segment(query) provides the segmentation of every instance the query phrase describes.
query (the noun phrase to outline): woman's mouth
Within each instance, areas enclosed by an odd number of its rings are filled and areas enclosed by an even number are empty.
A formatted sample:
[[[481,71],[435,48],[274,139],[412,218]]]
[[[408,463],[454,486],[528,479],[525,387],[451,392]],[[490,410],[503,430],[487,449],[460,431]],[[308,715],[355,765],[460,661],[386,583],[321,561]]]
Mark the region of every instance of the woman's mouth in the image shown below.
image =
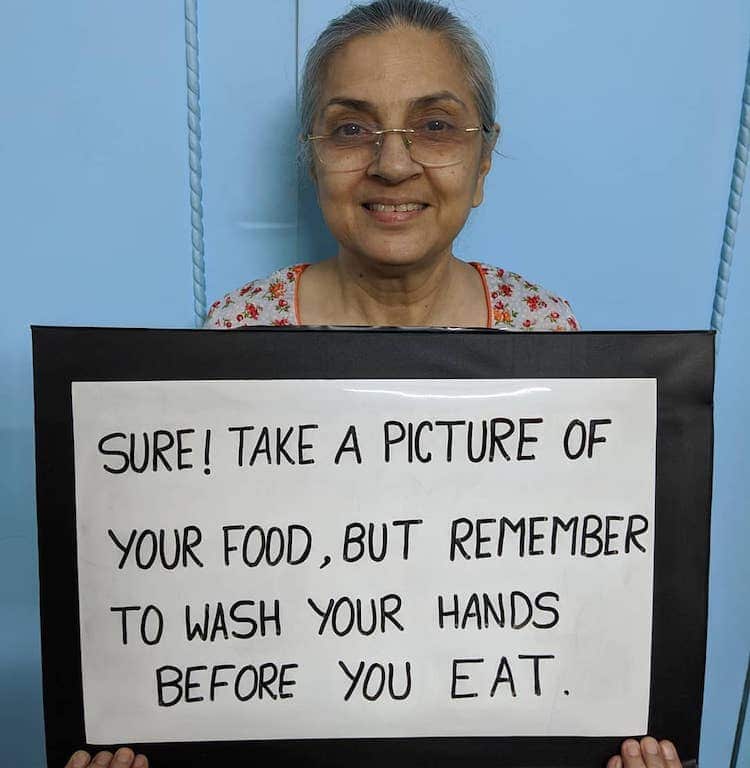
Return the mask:
[[[417,202],[410,202],[395,204],[388,204],[373,202],[371,203],[364,203],[362,206],[367,213],[375,220],[381,223],[390,224],[406,222],[418,217],[428,206],[426,204]]]

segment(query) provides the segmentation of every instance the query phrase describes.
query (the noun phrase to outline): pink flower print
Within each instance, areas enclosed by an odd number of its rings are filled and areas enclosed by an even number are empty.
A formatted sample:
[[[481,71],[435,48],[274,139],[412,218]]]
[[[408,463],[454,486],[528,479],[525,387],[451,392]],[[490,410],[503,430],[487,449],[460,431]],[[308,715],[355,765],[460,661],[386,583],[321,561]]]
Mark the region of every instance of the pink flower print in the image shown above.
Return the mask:
[[[524,297],[524,301],[528,306],[531,311],[534,312],[538,310],[540,305],[541,301],[540,297],[535,294],[533,295],[529,295]]]

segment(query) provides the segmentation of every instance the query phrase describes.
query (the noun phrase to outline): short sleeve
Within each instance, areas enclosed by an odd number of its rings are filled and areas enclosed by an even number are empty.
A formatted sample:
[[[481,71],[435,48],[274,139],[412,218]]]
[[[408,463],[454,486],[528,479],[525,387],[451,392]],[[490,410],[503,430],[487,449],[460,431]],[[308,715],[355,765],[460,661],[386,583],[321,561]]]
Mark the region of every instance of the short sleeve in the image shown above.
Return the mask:
[[[492,319],[492,326],[499,329],[523,331],[551,331],[556,332],[579,331],[580,327],[567,300],[524,278],[519,274],[489,265],[476,265],[485,278]]]
[[[228,330],[244,326],[281,326],[298,324],[296,313],[296,293],[299,274],[303,271],[305,265],[295,265],[278,270],[267,277],[251,281],[214,302],[209,308],[203,328]]]

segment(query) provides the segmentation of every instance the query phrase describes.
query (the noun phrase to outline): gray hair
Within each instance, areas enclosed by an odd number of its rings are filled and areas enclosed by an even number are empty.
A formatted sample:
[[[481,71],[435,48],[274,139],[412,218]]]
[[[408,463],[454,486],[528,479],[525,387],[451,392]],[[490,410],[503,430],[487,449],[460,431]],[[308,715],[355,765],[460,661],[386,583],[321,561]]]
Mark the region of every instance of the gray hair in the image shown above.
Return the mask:
[[[399,27],[407,26],[440,34],[453,48],[463,66],[482,124],[485,149],[491,148],[495,137],[494,129],[496,104],[493,72],[489,57],[476,34],[461,20],[445,7],[432,0],[375,0],[367,5],[357,5],[340,17],[333,19],[319,36],[306,56],[300,92],[299,117],[302,138],[312,134],[327,66],[332,56],[355,37],[387,31]],[[300,149],[300,161],[308,166],[311,162],[309,143],[302,141]]]

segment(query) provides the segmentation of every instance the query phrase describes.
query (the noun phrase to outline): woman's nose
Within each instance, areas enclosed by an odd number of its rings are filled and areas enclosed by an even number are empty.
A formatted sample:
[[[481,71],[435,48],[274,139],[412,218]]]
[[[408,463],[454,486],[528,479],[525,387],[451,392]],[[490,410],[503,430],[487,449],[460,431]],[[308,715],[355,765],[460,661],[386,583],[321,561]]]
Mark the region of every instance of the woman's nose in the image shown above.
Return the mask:
[[[368,174],[379,176],[393,182],[411,177],[422,172],[422,166],[412,160],[409,148],[409,133],[384,133],[381,137],[380,146],[373,162],[368,170]]]

